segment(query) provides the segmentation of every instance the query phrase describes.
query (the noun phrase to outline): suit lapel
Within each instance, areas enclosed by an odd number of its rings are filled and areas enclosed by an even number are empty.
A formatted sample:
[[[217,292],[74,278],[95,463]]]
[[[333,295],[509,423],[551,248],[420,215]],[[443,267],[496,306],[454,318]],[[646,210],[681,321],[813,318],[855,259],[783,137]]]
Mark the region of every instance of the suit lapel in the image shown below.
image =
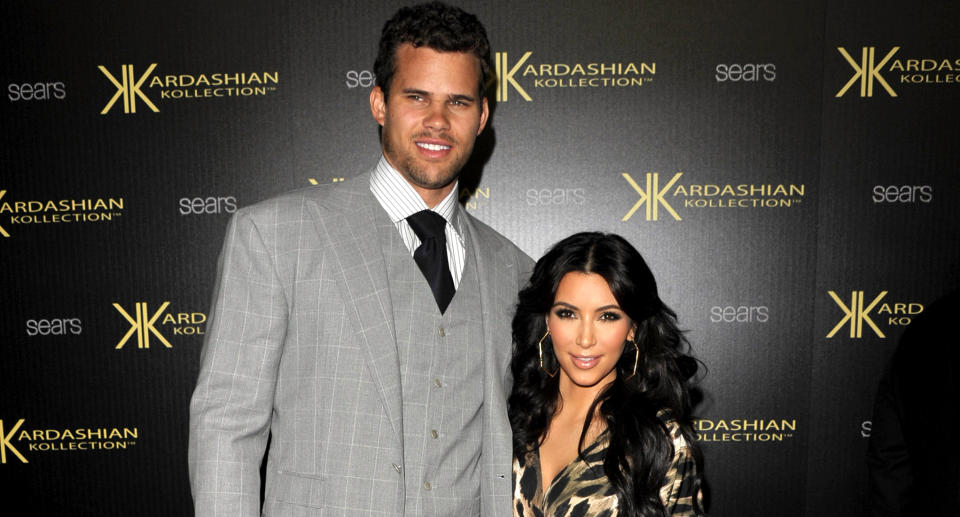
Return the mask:
[[[375,211],[381,209],[369,190],[369,175],[362,175],[335,187],[329,198],[329,207],[320,208],[324,214],[318,214],[317,221],[336,258],[339,268],[338,281],[348,303],[347,312],[356,325],[355,332],[366,353],[366,362],[379,387],[382,403],[398,437],[402,439],[402,413],[401,384],[392,306],[386,273],[386,266],[377,233]]]
[[[511,334],[509,330],[513,307],[510,302],[516,294],[516,280],[515,261],[505,255],[510,252],[496,239],[482,239],[480,231],[465,210],[458,207],[463,225],[469,237],[476,263],[479,282],[484,349],[484,358],[483,450],[481,484],[481,515],[498,514],[510,505],[510,480],[512,449],[511,437],[506,407],[509,373],[508,369],[511,346]]]
[[[469,233],[469,241],[473,248],[467,252],[474,254],[478,273],[485,346],[488,354],[493,354],[486,358],[496,365],[507,364],[510,346],[497,346],[493,341],[498,334],[497,330],[509,324],[510,319],[508,314],[513,308],[502,306],[504,299],[511,300],[515,293],[509,291],[515,290],[509,280],[517,272],[509,271],[515,267],[514,263],[502,254],[506,252],[498,240],[483,240],[472,219],[462,207],[458,207],[465,232]],[[497,376],[501,380],[506,379],[506,371]]]

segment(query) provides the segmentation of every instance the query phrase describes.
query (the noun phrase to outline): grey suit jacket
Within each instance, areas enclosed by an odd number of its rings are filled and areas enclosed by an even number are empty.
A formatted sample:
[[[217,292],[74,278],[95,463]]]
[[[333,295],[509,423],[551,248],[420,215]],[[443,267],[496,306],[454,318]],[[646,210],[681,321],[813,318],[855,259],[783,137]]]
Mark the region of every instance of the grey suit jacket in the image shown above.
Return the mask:
[[[260,464],[270,435],[264,516],[360,515],[404,515],[404,502],[401,382],[392,308],[384,261],[375,228],[376,220],[387,217],[370,192],[367,174],[344,183],[296,191],[238,211],[231,220],[219,264],[219,276],[201,357],[200,375],[190,406],[189,469],[197,516],[256,516],[260,510]],[[505,238],[459,208],[480,276],[484,347],[481,509],[483,516],[511,514],[511,435],[505,403],[511,380],[507,371],[511,346],[510,323],[517,293],[528,277],[533,262]]]

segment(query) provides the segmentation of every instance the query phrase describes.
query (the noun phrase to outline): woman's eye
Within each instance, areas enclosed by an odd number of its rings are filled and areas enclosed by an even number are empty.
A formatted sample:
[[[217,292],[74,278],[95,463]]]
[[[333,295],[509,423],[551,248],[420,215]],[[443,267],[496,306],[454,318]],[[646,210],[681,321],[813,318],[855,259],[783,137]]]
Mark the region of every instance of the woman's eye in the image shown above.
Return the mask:
[[[566,309],[558,309],[554,311],[554,315],[559,318],[564,319],[573,318],[574,314],[572,310]]]
[[[601,316],[601,320],[608,321],[616,321],[620,319],[621,318],[620,314],[613,312],[604,312]]]

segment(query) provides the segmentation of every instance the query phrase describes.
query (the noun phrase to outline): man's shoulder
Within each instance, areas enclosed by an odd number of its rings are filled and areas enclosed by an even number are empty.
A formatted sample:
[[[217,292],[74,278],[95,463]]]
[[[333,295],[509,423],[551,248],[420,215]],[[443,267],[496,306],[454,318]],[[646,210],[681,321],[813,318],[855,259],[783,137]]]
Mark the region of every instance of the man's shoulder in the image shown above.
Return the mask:
[[[515,261],[525,266],[532,266],[533,260],[508,238],[479,219],[470,214],[465,209],[461,212],[469,221],[471,225],[475,228],[479,242],[485,246],[493,245],[513,256]]]
[[[284,219],[295,216],[299,218],[303,216],[305,210],[339,210],[356,206],[369,191],[365,174],[343,182],[321,185],[310,186],[282,193],[241,208],[237,213],[257,219],[267,218]]]

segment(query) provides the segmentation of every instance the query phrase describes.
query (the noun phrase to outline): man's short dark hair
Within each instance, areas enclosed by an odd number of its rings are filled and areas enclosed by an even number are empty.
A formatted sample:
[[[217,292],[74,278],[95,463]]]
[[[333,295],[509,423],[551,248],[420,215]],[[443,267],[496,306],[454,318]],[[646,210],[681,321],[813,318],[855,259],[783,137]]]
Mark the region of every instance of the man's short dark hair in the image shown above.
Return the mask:
[[[482,97],[488,80],[493,76],[490,66],[490,48],[485,29],[476,16],[438,1],[401,8],[385,24],[382,30],[378,53],[374,65],[377,86],[381,88],[386,96],[396,69],[396,50],[402,43],[409,43],[416,47],[426,47],[442,52],[467,52],[476,56],[480,63],[481,72],[478,93]]]

